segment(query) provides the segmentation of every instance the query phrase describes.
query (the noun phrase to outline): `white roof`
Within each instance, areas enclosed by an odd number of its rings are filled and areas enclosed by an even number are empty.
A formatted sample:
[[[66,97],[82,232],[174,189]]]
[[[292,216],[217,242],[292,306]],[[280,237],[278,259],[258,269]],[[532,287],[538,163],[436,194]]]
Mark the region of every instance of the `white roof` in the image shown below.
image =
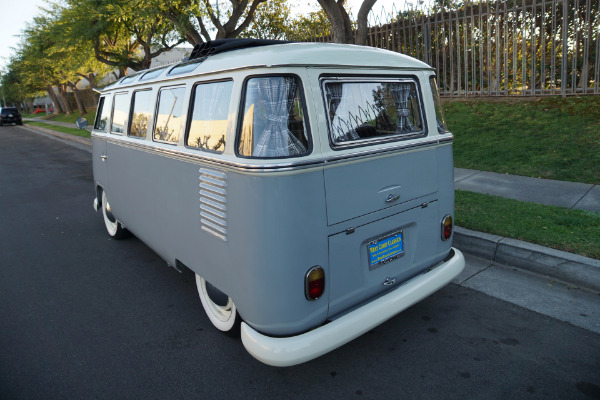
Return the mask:
[[[294,66],[349,67],[407,69],[432,69],[428,65],[414,58],[395,52],[371,47],[343,44],[319,43],[288,43],[239,49],[216,54],[199,63],[197,67],[192,71],[179,74],[175,73],[168,73],[174,68],[192,63],[197,60],[166,67],[159,76],[149,79],[142,79],[147,70],[133,76],[126,77],[124,82],[119,82],[110,86],[110,90],[139,83],[141,77],[144,84],[162,80],[166,78],[178,78],[220,71],[257,67]]]

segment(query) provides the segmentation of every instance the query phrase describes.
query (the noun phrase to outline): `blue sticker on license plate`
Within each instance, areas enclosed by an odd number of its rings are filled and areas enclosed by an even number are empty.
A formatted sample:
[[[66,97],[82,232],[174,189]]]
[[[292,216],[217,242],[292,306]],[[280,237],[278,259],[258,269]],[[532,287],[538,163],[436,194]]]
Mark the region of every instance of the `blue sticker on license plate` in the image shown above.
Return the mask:
[[[370,267],[371,269],[396,259],[404,254],[403,243],[403,236],[402,232],[398,232],[375,241],[368,243],[369,261]]]

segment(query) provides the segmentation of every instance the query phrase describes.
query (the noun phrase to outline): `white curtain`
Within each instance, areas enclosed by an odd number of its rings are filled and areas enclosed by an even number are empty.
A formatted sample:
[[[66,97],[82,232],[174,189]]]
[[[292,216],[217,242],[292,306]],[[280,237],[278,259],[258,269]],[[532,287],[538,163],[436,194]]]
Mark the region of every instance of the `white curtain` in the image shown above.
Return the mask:
[[[291,77],[269,77],[267,78],[259,78],[258,87],[258,100],[265,110],[265,117],[267,121],[263,131],[259,134],[252,155],[255,157],[278,157],[295,156],[304,154],[307,150],[304,144],[292,134],[288,127],[289,117],[294,105],[298,85],[295,78]]]

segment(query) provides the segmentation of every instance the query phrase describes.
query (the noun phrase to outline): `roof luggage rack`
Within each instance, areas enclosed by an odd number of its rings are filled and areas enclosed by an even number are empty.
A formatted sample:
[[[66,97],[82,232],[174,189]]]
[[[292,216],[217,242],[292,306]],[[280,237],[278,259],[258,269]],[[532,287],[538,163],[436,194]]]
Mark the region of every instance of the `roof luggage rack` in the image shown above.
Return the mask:
[[[237,50],[247,48],[272,45],[281,44],[292,43],[291,41],[256,39],[216,39],[218,40],[209,41],[195,45],[195,46],[188,60],[192,60],[229,51]]]

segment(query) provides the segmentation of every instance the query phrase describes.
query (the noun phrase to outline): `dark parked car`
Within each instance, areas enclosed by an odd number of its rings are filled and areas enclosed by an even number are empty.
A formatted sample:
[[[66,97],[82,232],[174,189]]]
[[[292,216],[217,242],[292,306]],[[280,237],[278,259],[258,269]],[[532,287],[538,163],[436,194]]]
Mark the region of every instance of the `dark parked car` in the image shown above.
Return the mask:
[[[17,108],[13,107],[2,107],[0,110],[0,126],[6,124],[10,124],[14,123],[18,125],[22,125],[22,120],[21,115]]]

